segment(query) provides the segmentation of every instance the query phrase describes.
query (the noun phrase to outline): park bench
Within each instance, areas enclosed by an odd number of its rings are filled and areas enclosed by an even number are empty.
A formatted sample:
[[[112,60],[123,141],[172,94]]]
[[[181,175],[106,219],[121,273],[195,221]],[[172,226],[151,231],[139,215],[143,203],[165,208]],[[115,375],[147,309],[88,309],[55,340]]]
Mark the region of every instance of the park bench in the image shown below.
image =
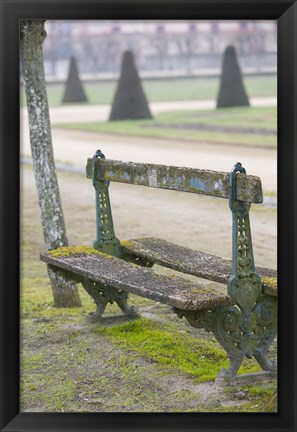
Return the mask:
[[[92,248],[84,247],[66,247],[42,253],[41,258],[52,270],[61,272],[67,277],[80,283],[94,300],[96,305],[96,309],[91,318],[100,320],[107,304],[115,302],[129,316],[138,316],[137,309],[127,304],[128,294],[131,293],[169,305],[180,318],[185,317],[194,328],[203,328],[214,335],[226,352],[230,360],[229,368],[225,372],[225,377],[230,379],[236,375],[244,357],[250,358],[254,357],[265,371],[276,371],[276,363],[268,359],[268,350],[276,335],[277,327],[277,294],[276,271],[261,267],[255,267],[249,218],[250,204],[263,202],[261,181],[259,177],[247,175],[241,164],[237,163],[231,173],[151,164],[126,162],[105,159],[104,155],[98,150],[93,158],[87,159],[87,178],[92,179],[96,194],[96,203],[97,237]],[[183,191],[228,199],[232,215],[232,260],[208,254],[156,238],[141,238],[120,242],[115,235],[108,189],[110,181]],[[166,276],[158,274],[151,268],[155,263],[183,273],[187,273],[200,278],[227,284],[226,294],[205,286],[200,282],[193,282],[177,276]]]

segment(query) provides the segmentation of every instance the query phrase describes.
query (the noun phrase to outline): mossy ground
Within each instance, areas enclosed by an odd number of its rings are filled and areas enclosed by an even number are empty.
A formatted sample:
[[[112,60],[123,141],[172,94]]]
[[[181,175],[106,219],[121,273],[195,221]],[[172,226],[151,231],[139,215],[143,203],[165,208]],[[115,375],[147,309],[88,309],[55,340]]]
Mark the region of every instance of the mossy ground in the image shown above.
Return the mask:
[[[218,388],[213,380],[218,370],[227,363],[224,354],[211,335],[191,327],[183,319],[179,320],[168,307],[132,295],[130,301],[140,309],[142,319],[130,321],[120,313],[115,305],[108,306],[103,323],[96,325],[86,323],[85,316],[94,309],[93,301],[80,286],[79,289],[83,307],[70,309],[54,308],[50,286],[45,265],[39,259],[39,254],[43,249],[43,244],[36,193],[31,168],[27,167],[23,170],[21,199],[22,211],[21,247],[21,411],[59,412],[236,412],[247,412],[260,411],[276,387],[276,382],[258,386],[253,390],[236,386],[233,392],[223,387]],[[91,184],[79,175],[58,173],[70,244],[92,244],[95,234],[93,192]],[[119,238],[136,238],[135,232],[130,232],[131,226],[143,237],[143,227],[131,224],[120,233]],[[119,205],[118,210],[123,226],[132,218]],[[270,221],[271,213],[267,212],[266,226]],[[254,363],[246,362],[245,367],[255,367]],[[203,213],[200,220],[203,226]],[[149,218],[151,228],[153,219]],[[271,244],[266,247],[271,251]],[[165,235],[163,223],[161,228]]]
[[[110,336],[113,342],[126,349],[134,351],[152,360],[161,365],[181,371],[194,377],[196,383],[214,381],[220,369],[228,367],[228,361],[225,353],[218,344],[215,339],[210,337],[206,339],[196,338],[191,335],[184,330],[178,329],[174,322],[166,323],[145,319],[139,319],[132,322],[110,328],[104,328],[100,327],[96,329],[96,333]],[[247,373],[259,371],[258,365],[254,362],[249,362],[245,361],[239,373]]]

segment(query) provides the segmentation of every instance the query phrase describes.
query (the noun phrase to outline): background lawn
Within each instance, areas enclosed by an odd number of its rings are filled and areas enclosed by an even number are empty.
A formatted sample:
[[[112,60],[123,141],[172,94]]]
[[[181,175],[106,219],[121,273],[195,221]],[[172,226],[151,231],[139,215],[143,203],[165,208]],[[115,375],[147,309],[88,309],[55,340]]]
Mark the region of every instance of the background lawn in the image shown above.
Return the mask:
[[[225,143],[239,145],[265,147],[276,147],[277,141],[276,131],[277,119],[277,112],[276,107],[244,107],[202,111],[191,111],[160,113],[151,120],[133,120],[105,122],[92,122],[61,124],[54,126],[57,127],[75,129],[94,132],[131,135],[143,137],[153,137],[173,139],[180,139],[201,142],[218,143],[216,144]]]
[[[143,86],[149,102],[166,101],[178,101],[210,99],[216,99],[219,86],[219,77],[211,77],[209,78],[174,79],[168,80],[143,80]],[[250,97],[266,97],[275,96],[277,92],[277,81],[276,76],[249,76],[244,79],[247,92]],[[90,104],[111,104],[116,87],[116,81],[108,82],[84,83],[84,87]],[[48,83],[47,87],[49,106],[57,106],[62,104],[62,99],[65,86],[65,83],[55,84]],[[24,89],[22,87],[21,92],[21,106],[25,105]]]

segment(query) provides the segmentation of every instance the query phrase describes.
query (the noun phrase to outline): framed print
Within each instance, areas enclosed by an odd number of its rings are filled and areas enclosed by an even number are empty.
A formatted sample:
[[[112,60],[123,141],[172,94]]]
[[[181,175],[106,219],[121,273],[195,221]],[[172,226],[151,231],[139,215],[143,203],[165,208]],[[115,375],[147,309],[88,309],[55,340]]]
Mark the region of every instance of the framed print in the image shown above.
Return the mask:
[[[38,2],[1,0],[1,187],[1,431],[49,430],[182,431],[193,430],[249,430],[296,431],[296,263],[296,23],[296,1],[197,1],[48,1]]]

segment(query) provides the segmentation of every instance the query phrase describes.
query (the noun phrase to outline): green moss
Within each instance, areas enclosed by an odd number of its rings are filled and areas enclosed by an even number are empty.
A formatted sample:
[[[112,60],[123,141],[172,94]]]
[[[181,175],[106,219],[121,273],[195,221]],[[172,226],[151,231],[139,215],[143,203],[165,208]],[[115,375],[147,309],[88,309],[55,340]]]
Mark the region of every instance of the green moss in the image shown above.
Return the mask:
[[[277,288],[277,278],[275,277],[261,277],[262,282],[268,286],[270,286],[274,288]]]
[[[225,353],[214,339],[207,341],[203,339],[194,338],[183,333],[177,333],[174,325],[157,323],[147,319],[140,319],[120,326],[108,328],[97,327],[95,331],[98,333],[110,336],[113,342],[118,344],[123,348],[135,351],[158,363],[160,365],[165,365],[195,377],[198,382],[214,381],[219,370],[228,366],[228,361]],[[259,370],[259,368],[254,361],[245,362],[241,368],[241,373],[246,373]]]
[[[36,391],[37,388],[36,387],[34,384],[29,384],[28,386],[28,390],[31,391]]]
[[[57,257],[69,256],[75,254],[83,254],[88,255],[95,254],[103,256],[107,258],[112,258],[111,256],[101,252],[93,248],[86,246],[68,246],[66,247],[62,247],[52,250],[48,251],[48,254],[52,256]]]
[[[126,247],[132,247],[134,244],[134,242],[129,240],[121,240],[120,242],[121,246]]]

